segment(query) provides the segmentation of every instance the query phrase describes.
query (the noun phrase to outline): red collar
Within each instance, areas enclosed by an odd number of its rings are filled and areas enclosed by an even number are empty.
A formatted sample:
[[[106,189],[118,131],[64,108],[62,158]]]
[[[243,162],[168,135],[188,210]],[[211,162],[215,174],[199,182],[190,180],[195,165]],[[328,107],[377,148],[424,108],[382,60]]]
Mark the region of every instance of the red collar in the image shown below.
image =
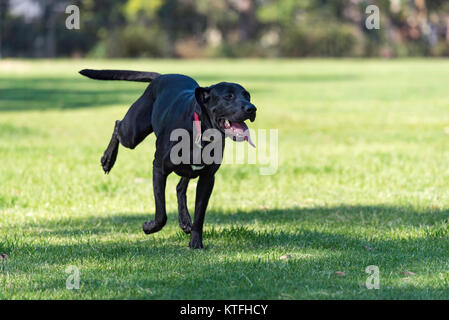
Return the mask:
[[[194,113],[194,124],[196,128],[196,136],[194,141],[196,145],[200,148],[202,147],[201,144],[201,126],[198,114],[195,111]]]

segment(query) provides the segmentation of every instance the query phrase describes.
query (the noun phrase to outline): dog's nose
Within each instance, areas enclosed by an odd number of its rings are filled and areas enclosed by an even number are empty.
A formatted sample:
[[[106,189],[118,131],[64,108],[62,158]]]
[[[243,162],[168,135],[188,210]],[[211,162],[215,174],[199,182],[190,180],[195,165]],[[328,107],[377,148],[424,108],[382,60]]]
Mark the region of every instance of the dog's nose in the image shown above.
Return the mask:
[[[254,105],[250,104],[243,106],[244,111],[249,114],[253,114],[256,113],[257,109]]]

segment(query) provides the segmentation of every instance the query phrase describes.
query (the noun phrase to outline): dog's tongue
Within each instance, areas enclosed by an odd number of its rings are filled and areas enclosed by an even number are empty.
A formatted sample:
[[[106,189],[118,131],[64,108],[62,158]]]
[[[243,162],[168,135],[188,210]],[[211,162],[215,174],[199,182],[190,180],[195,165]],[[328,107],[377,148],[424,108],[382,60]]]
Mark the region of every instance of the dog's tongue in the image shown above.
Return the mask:
[[[226,130],[226,132],[229,136],[233,137],[235,141],[239,141],[246,140],[249,144],[255,148],[256,147],[252,141],[250,136],[250,132],[248,127],[247,126],[244,122],[232,122],[230,128]]]

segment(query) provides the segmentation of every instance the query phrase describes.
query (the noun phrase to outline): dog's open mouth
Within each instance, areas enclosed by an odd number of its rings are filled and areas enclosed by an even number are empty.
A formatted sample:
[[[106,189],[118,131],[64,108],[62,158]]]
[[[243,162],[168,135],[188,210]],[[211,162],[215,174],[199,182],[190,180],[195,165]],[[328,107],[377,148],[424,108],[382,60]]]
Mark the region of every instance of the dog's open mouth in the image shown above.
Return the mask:
[[[232,140],[237,141],[242,141],[246,140],[251,146],[256,147],[252,141],[250,135],[249,129],[246,124],[242,121],[243,122],[232,121],[225,119],[221,119],[220,118],[219,123],[226,136],[231,138]]]

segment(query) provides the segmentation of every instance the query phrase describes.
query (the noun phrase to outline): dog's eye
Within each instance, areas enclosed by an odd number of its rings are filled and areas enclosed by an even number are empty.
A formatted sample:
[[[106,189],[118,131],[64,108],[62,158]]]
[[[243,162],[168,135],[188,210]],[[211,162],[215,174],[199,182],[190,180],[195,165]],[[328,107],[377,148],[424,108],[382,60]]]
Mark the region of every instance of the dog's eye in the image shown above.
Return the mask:
[[[245,91],[245,92],[242,93],[243,97],[249,101],[250,99],[250,94],[249,93]]]
[[[234,98],[234,94],[232,93],[230,93],[226,95],[225,98],[225,99],[230,100],[232,100]]]

